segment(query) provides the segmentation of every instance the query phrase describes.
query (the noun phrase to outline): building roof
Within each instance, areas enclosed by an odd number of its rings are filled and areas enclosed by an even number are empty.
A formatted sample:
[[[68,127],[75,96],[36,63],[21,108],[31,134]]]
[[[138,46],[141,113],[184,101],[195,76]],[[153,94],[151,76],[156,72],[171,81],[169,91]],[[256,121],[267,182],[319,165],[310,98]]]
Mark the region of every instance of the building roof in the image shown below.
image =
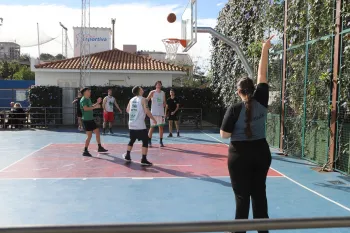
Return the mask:
[[[184,71],[182,67],[174,65],[161,61],[155,59],[126,52],[116,49],[112,50],[96,53],[90,55],[91,63],[91,70],[127,70],[150,71]],[[35,65],[35,68],[40,69],[80,69],[80,57],[76,57],[72,58],[58,61]]]

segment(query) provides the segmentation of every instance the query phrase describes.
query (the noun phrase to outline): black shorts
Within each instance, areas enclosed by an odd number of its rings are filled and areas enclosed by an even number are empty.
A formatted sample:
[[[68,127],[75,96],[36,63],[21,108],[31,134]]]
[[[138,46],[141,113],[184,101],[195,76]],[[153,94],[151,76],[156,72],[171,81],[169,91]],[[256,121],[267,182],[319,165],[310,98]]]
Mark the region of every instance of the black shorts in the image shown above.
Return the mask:
[[[85,131],[93,131],[98,128],[97,127],[97,126],[94,120],[86,120],[88,121],[83,121],[83,124]]]
[[[129,130],[129,135],[131,140],[136,140],[141,141],[145,140],[148,141],[148,134],[147,129],[137,130],[131,130],[133,129]]]
[[[176,113],[173,115],[169,114],[168,119],[168,121],[178,121],[178,117]]]
[[[82,116],[82,114],[81,110],[77,110],[77,117],[81,118]]]

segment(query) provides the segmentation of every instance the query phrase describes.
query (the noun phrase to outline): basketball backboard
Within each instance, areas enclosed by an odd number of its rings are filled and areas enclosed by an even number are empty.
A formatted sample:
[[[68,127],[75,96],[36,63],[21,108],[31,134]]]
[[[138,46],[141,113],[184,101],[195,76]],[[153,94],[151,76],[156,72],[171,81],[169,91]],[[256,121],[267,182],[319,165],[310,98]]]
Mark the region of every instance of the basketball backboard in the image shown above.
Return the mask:
[[[181,39],[187,40],[186,41],[186,47],[184,47],[183,52],[187,52],[190,48],[194,46],[194,45],[197,41],[197,0],[189,0],[189,2],[185,9],[181,19]]]

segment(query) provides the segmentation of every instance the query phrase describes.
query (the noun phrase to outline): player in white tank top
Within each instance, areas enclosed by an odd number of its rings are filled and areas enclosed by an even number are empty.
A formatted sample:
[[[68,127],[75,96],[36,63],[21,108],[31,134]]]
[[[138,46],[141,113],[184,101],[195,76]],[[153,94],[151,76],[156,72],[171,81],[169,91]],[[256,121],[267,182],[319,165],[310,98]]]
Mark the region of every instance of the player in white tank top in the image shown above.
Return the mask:
[[[108,122],[109,124],[109,130],[111,134],[113,134],[112,130],[112,126],[114,121],[114,105],[118,109],[121,114],[122,112],[122,111],[117,103],[116,99],[112,96],[112,89],[108,89],[108,95],[103,99],[103,103],[102,106],[104,110],[103,115],[104,122],[103,123],[103,134],[107,133],[105,132],[107,124]]]
[[[129,129],[136,130],[141,130],[146,129],[145,119],[146,115],[142,105],[142,101],[144,100],[144,97],[140,96],[135,96],[130,100],[129,123],[128,121],[129,127]]]
[[[157,81],[155,85],[156,89],[156,90],[151,91],[147,98],[148,102],[150,100],[152,101],[151,106],[151,111],[157,122],[158,123],[154,124],[153,125],[151,121],[151,127],[148,134],[149,138],[149,145],[152,146],[152,142],[151,141],[154,129],[154,128],[158,126],[159,130],[160,140],[160,146],[164,148],[163,140],[163,136],[165,121],[165,113],[164,109],[166,105],[166,101],[165,94],[161,89],[162,87],[162,83],[161,81]]]
[[[128,122],[130,134],[130,140],[127,148],[127,152],[124,156],[124,159],[129,162],[131,162],[131,151],[136,140],[142,140],[142,155],[141,164],[144,166],[151,166],[152,164],[147,160],[148,146],[148,136],[146,127],[145,123],[145,119],[146,115],[150,118],[153,123],[156,123],[156,120],[151,113],[148,108],[147,101],[144,97],[142,97],[143,93],[144,93],[142,88],[138,86],[135,86],[132,91],[135,96],[130,100],[126,110],[129,114],[129,122]]]

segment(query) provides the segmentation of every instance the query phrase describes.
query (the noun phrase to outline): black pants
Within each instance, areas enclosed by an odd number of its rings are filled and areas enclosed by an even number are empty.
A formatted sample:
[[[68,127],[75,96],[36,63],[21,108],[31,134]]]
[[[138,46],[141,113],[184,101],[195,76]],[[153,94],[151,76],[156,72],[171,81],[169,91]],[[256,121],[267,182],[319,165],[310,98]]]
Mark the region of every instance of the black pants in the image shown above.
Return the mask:
[[[252,201],[253,216],[255,219],[264,218],[269,218],[268,213],[268,209],[266,193],[266,179],[269,168],[271,164],[271,155],[268,143],[265,138],[261,140],[238,142],[231,142],[229,149],[228,160],[228,167],[230,175],[232,187],[235,195],[236,203],[236,219],[248,219],[250,206],[250,198]],[[269,231],[259,231],[259,233],[266,233]]]

